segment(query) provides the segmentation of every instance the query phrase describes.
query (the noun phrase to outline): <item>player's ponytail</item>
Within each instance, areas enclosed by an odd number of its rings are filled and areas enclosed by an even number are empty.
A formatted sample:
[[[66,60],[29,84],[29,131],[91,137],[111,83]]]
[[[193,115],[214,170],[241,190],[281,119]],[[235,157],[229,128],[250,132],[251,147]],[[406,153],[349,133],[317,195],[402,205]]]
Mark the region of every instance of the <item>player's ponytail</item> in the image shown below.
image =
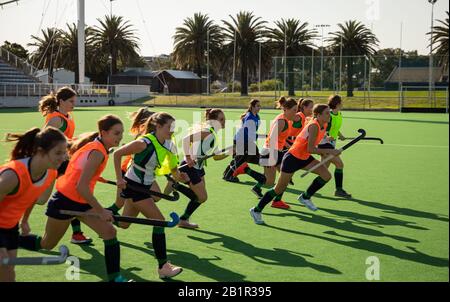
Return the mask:
[[[13,160],[30,157],[34,156],[39,149],[46,153],[50,151],[57,143],[66,141],[66,138],[63,133],[59,130],[53,127],[48,127],[41,131],[40,129],[35,127],[29,130],[23,134],[16,134],[8,133],[6,136],[6,141],[11,142],[15,141],[16,144],[10,154],[10,160]]]

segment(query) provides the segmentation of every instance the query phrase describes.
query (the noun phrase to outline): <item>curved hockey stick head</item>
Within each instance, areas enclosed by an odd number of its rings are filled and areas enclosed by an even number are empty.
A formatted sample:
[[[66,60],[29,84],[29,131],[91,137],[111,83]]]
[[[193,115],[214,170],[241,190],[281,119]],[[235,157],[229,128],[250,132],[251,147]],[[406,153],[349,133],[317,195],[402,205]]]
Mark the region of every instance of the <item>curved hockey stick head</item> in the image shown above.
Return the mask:
[[[179,217],[175,212],[171,212],[170,215],[170,216],[172,219],[172,221],[167,222],[167,227],[172,227],[176,226],[179,222]]]
[[[361,134],[360,137],[362,138],[366,136],[366,131],[363,129],[358,129],[357,131]]]
[[[69,254],[69,250],[67,246],[63,245],[61,245],[59,249],[60,254],[61,258],[62,259],[66,260]]]
[[[355,138],[350,142],[341,148],[342,150],[346,150],[347,149],[362,139],[366,136],[366,131],[363,129],[359,129],[357,130],[360,134],[359,136]]]
[[[175,191],[171,194],[173,194],[173,198],[169,201],[178,201],[180,197],[180,194],[176,191]]]

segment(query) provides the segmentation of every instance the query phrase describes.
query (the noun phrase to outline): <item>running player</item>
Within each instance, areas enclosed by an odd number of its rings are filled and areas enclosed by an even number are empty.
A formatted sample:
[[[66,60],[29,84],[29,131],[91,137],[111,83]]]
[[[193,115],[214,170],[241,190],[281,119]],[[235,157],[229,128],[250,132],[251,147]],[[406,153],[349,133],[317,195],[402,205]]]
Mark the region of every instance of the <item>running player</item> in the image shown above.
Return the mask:
[[[39,105],[39,110],[45,118],[45,127],[52,126],[62,131],[70,143],[74,135],[75,129],[75,122],[72,115],[76,101],[76,93],[71,87],[63,87],[58,90],[56,94],[51,93],[40,100]],[[90,238],[85,236],[81,230],[81,225],[79,219],[75,219],[71,222],[72,230],[72,234],[71,243],[78,244],[90,244],[93,240]],[[60,167],[58,170],[58,177],[64,174],[70,160],[67,159]]]
[[[250,209],[250,213],[256,224],[263,224],[262,216],[261,212],[268,203],[278,195],[282,194],[288,186],[289,182],[296,171],[302,169],[306,170],[319,163],[311,154],[328,155],[338,155],[341,151],[334,149],[321,149],[317,148],[318,144],[322,140],[326,133],[326,129],[330,115],[330,111],[328,106],[324,104],[316,104],[313,109],[314,115],[314,119],[304,127],[302,131],[297,137],[294,143],[285,155],[282,161],[281,168],[281,173],[276,186],[267,192],[260,200],[257,206]],[[317,210],[316,206],[311,202],[311,197],[327,183],[331,179],[331,175],[325,166],[321,166],[312,172],[319,175],[312,183],[305,192],[299,196],[299,202],[304,205],[309,209],[313,211]]]
[[[283,113],[280,114],[272,121],[270,130],[264,145],[261,151],[260,161],[260,165],[264,167],[264,174],[266,179],[265,183],[259,182],[252,188],[252,192],[256,194],[260,199],[263,196],[261,188],[264,185],[269,186],[273,186],[275,182],[276,172],[280,165],[286,150],[287,144],[287,140],[291,132],[292,124],[293,120],[300,119],[297,115],[298,107],[297,101],[291,98],[287,99],[287,100],[282,96],[278,101],[278,108],[282,109]],[[282,193],[273,200],[272,207],[285,209],[290,207],[286,203],[282,201]]]
[[[59,130],[49,127],[41,131],[36,127],[21,135],[8,133],[6,141],[17,141],[11,153],[10,161],[0,167],[0,282],[15,282],[15,270],[13,265],[1,265],[1,259],[6,258],[12,259],[17,257],[17,251],[19,244],[19,223],[22,217],[20,225],[23,234],[27,234],[31,231],[28,222],[28,217],[34,204],[39,198],[48,199],[52,190],[52,186],[57,175],[57,170],[65,159],[67,151],[67,142],[65,136]]]
[[[65,174],[57,179],[56,190],[49,201],[46,213],[48,217],[44,237],[33,235],[19,237],[19,246],[28,250],[53,249],[64,235],[74,216],[63,214],[59,210],[66,210],[95,213],[98,217],[86,216],[78,218],[85,224],[95,231],[104,240],[105,251],[104,255],[107,275],[110,282],[124,282],[128,281],[120,274],[120,245],[116,237],[116,231],[112,223],[112,212],[103,208],[93,193],[95,186],[106,166],[109,157],[108,150],[119,145],[123,135],[123,124],[119,117],[112,115],[107,115],[98,120],[98,132],[81,135],[77,140],[73,142],[70,151],[71,158]]]
[[[212,154],[216,150],[217,142],[216,132],[225,127],[225,115],[221,109],[207,109],[205,113],[206,122],[198,131],[186,136],[183,140],[183,148],[185,156],[184,160],[181,164],[180,172],[184,172],[188,175],[189,179],[188,183],[190,188],[195,194],[188,204],[184,213],[180,218],[179,227],[194,229],[199,227],[198,224],[190,222],[189,219],[194,212],[202,204],[207,201],[207,195],[205,179],[205,172],[204,167],[206,164],[206,160],[202,160],[202,157]],[[216,160],[223,160],[227,155],[216,155],[212,158]]]
[[[118,188],[122,189],[121,196],[125,201],[124,215],[135,217],[141,212],[147,218],[160,220],[164,220],[164,217],[158,208],[155,203],[155,199],[149,191],[147,194],[141,192],[153,189],[156,175],[164,175],[171,172],[177,182],[183,178],[177,169],[178,161],[176,155],[171,150],[171,138],[173,134],[175,120],[169,113],[159,112],[151,115],[147,120],[145,124],[145,135],[141,136],[135,140],[121,147],[114,152],[114,162]],[[168,278],[173,277],[182,272],[182,268],[174,266],[167,260],[166,241],[165,231],[163,227],[153,227],[152,242],[155,251],[155,255],[158,262],[158,267],[157,271],[160,278]],[[128,156],[132,155],[132,160],[126,171],[125,175],[122,175],[121,160],[123,156]],[[119,223],[120,228],[129,228],[129,223]]]
[[[329,97],[328,104],[331,110],[330,115],[330,120],[328,124],[327,131],[327,136],[319,143],[319,148],[326,149],[336,149],[336,142],[338,138],[341,140],[345,140],[345,136],[341,132],[340,130],[342,126],[342,115],[341,111],[343,107],[343,103],[342,98],[338,95],[333,95]],[[348,198],[353,197],[343,189],[343,174],[344,164],[340,156],[335,156],[331,161],[335,166],[334,176],[335,180],[335,196],[339,197]],[[330,163],[326,163],[326,167],[328,167]],[[323,155],[321,159],[324,159]]]
[[[248,166],[248,163],[259,165],[260,158],[257,143],[258,136],[257,132],[260,125],[260,119],[259,114],[261,107],[260,101],[254,98],[249,104],[247,111],[241,115],[242,126],[237,132],[234,138],[234,157],[230,164],[227,167],[224,173],[224,180],[232,182],[239,182],[237,175],[245,173],[253,178],[258,182],[265,183],[265,177],[264,175],[253,170]]]

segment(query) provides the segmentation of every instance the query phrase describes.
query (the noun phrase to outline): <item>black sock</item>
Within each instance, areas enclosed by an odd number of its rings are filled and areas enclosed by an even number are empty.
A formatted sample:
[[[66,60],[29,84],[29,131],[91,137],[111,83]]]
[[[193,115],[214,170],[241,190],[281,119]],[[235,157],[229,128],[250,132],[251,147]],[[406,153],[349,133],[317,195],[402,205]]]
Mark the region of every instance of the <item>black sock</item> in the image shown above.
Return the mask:
[[[274,201],[281,201],[282,199],[282,195],[283,197],[284,192],[278,195],[274,198]]]
[[[184,213],[180,218],[182,220],[188,220],[189,218],[194,212],[194,211],[202,204],[198,202],[196,198],[195,200],[190,200],[190,202],[188,204]]]
[[[248,167],[244,170],[246,174],[250,176],[254,179],[259,183],[260,183],[264,184],[266,181],[266,177],[262,174],[258,172],[251,169],[251,168]]]
[[[334,174],[335,182],[337,191],[338,190],[342,190],[343,186],[343,169],[337,169],[336,167]]]
[[[104,254],[107,274],[110,281],[115,279],[116,277],[120,275],[120,245],[117,239],[118,238],[114,238],[109,240],[104,240]]]
[[[316,177],[303,195],[306,199],[308,199],[312,197],[315,193],[323,187],[324,187],[327,182],[328,181],[323,180],[319,175],[318,177]]]
[[[258,204],[254,209],[255,212],[262,212],[262,211],[267,204],[270,203],[277,194],[275,192],[273,188],[272,188],[264,194],[264,195],[260,200]]]
[[[159,269],[161,269],[163,266],[167,261],[166,243],[166,239],[164,231],[164,228],[160,227],[155,227],[153,228],[152,239],[152,244],[155,252],[155,256],[158,262]]]
[[[39,251],[41,248],[41,243],[42,237],[36,235],[32,235],[24,236],[20,235],[19,238],[19,247],[20,247],[27,250],[35,251]]]
[[[77,219],[73,219],[71,222],[72,229],[74,234],[79,233],[81,233],[81,224],[79,220]]]

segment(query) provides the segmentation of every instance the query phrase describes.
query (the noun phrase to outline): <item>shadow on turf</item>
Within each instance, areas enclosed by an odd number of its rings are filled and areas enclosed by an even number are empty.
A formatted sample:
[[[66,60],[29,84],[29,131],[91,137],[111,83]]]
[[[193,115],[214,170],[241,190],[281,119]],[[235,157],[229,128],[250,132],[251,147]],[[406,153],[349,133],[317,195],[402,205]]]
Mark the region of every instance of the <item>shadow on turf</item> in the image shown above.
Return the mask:
[[[245,281],[246,276],[226,269],[213,263],[213,261],[221,260],[221,258],[217,256],[210,258],[199,258],[197,255],[183,251],[167,249],[169,261],[175,265],[182,267],[182,268],[191,270],[202,276],[219,281],[225,282],[226,281]],[[141,251],[148,257],[154,257],[152,243],[148,242],[144,243],[146,247],[142,247],[121,241],[121,246]],[[181,282],[180,280],[172,279],[167,279],[166,282],[175,282],[173,281]]]
[[[386,213],[407,216],[436,220],[444,222],[449,222],[449,218],[442,215],[437,214],[428,212],[420,211],[408,208],[404,208],[398,207],[384,203],[381,203],[373,201],[368,201],[355,198],[349,199],[349,201],[358,203],[359,205],[375,208],[381,210]],[[339,198],[329,196],[325,196],[320,194],[315,194],[320,198],[338,201],[343,199]]]
[[[369,207],[381,210],[386,213],[407,216],[436,220],[445,222],[449,222],[449,218],[443,215],[406,208],[402,208],[387,204],[373,201],[364,200],[356,198],[345,199],[351,201],[355,202],[363,206]],[[390,218],[386,218],[393,221],[397,221],[401,222],[403,226],[415,229],[422,230],[428,230],[420,226],[415,226],[411,225],[413,222],[398,220]],[[337,201],[345,200],[341,198],[330,196],[323,195],[317,192],[314,196],[321,198],[330,200]],[[286,190],[286,192],[299,195],[303,193],[304,191],[288,187]],[[250,181],[241,181],[235,184],[238,184],[248,186],[253,186],[257,183]],[[355,213],[347,212],[352,217]],[[346,214],[344,212],[335,215]],[[330,210],[329,209],[330,213],[334,210]]]
[[[86,272],[81,274],[89,274],[94,275],[98,277],[103,280],[106,280],[107,275],[106,272],[105,259],[103,254],[102,254],[92,245],[80,245],[81,249],[92,256],[90,259],[84,259],[77,256],[80,261],[80,268]],[[135,267],[124,269],[122,267],[121,273],[124,277],[128,279],[132,279],[138,282],[148,281],[133,273],[133,271],[139,271],[142,269]],[[123,246],[122,241],[120,246]]]
[[[317,264],[307,261],[306,257],[313,257],[312,255],[304,254],[283,249],[278,248],[268,249],[259,248],[238,239],[223,234],[197,229],[194,233],[200,233],[216,237],[211,239],[206,239],[190,235],[187,237],[193,240],[199,241],[205,244],[221,243],[224,248],[246,256],[253,260],[262,264],[290,267],[308,267],[323,273],[332,274],[343,274],[334,268],[328,266]]]
[[[347,201],[355,202],[363,206],[371,207],[377,209],[381,210],[386,213],[427,219],[436,220],[444,222],[449,222],[449,218],[443,215],[406,208],[397,207],[389,204],[363,200],[355,198],[352,198]],[[385,222],[389,220],[389,222],[385,225],[401,225],[405,227],[422,230],[427,230],[426,228],[419,226],[411,225],[415,222],[410,222],[391,218],[383,217]],[[356,213],[342,211],[342,212],[338,214],[339,211],[334,210],[327,210],[331,213],[335,211],[336,215],[343,215],[348,214],[348,217],[352,219],[356,218],[359,214],[354,214]],[[345,199],[330,196],[326,196],[319,193],[314,194],[317,197],[334,201],[345,201]],[[299,195],[305,191],[300,190],[290,187],[286,188],[286,192]],[[247,181],[241,181],[235,184],[250,186],[255,185],[255,182]],[[370,218],[371,216],[366,215],[365,214],[366,218]],[[394,223],[399,221],[399,224]]]
[[[301,221],[318,224],[329,227],[333,229],[341,230],[349,232],[371,236],[380,237],[388,237],[402,242],[419,243],[417,240],[401,236],[393,235],[386,234],[378,230],[373,229],[360,226],[354,224],[350,221],[346,221],[340,222],[333,218],[329,218],[320,214],[306,213],[289,209],[287,213],[276,213],[278,214],[267,213],[263,214],[268,216],[287,217],[295,217],[300,219]]]
[[[381,243],[360,238],[343,235],[341,235],[334,231],[327,231],[323,233],[328,235],[335,236],[333,237],[326,237],[324,236],[306,233],[302,232],[270,225],[264,225],[265,227],[302,236],[312,237],[348,247],[367,251],[371,253],[388,255],[399,259],[411,261],[437,267],[448,267],[449,263],[449,259],[436,257],[420,252],[414,247],[407,246],[409,251],[400,250],[386,244]],[[342,240],[334,237],[339,237],[345,240]]]

